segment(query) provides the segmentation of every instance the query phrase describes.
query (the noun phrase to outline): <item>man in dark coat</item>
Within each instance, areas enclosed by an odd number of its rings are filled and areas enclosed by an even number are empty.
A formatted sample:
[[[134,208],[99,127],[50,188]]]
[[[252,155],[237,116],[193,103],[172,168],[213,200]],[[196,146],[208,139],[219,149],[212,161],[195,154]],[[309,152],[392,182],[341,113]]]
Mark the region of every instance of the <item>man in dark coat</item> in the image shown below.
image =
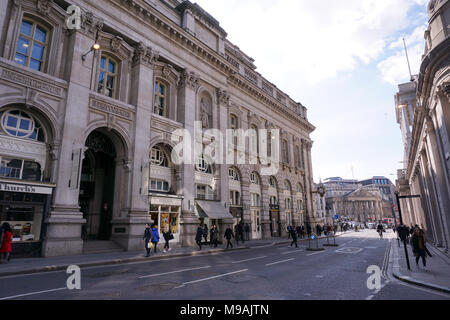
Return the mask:
[[[245,241],[244,236],[244,226],[242,220],[238,225],[239,238],[241,239],[242,243],[246,242]]]
[[[247,241],[251,240],[249,239],[250,237],[250,226],[247,222],[245,225],[246,239]]]
[[[416,257],[416,264],[418,268],[419,266],[419,262],[420,258],[422,258],[423,266],[424,270],[427,270],[426,263],[426,239],[424,234],[420,228],[415,228],[414,233],[411,238],[411,243],[415,257]]]
[[[195,240],[198,246],[200,251],[202,250],[202,240],[203,230],[202,225],[203,224],[199,223],[197,231]]]
[[[149,224],[146,224],[144,233],[143,240],[145,244],[145,248],[147,253],[146,257],[149,257],[151,249],[150,250],[149,243],[151,242],[152,238],[152,231],[150,228]]]
[[[214,224],[210,230],[210,240],[211,246],[214,245],[214,248],[217,248],[218,242],[218,231],[216,226]]]
[[[297,239],[297,235],[295,230],[293,229],[295,228],[291,228],[290,230],[291,238],[292,236],[292,241],[290,247],[291,245],[291,248],[294,243],[297,249],[298,248]]]
[[[207,242],[208,232],[208,228],[206,224],[204,224],[203,232],[203,236],[205,244],[209,243]]]
[[[228,225],[228,227],[225,232],[224,237],[225,238],[227,239],[227,249],[228,249],[230,245],[232,249],[233,248],[233,244],[231,243],[231,239],[235,237],[234,236],[233,232],[230,225],[229,227]]]
[[[237,223],[234,227],[234,237],[237,245],[239,245],[240,236],[239,231],[239,227]]]

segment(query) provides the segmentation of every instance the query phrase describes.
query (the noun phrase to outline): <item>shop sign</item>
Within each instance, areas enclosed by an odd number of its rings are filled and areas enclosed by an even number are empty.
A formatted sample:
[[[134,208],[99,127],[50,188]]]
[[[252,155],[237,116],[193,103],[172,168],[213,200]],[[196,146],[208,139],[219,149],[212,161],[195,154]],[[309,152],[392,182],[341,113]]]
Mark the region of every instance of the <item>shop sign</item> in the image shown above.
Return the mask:
[[[52,188],[44,187],[29,185],[22,185],[14,184],[0,183],[0,191],[11,192],[27,193],[52,195]]]
[[[177,199],[160,197],[151,197],[150,199],[150,203],[153,205],[159,205],[176,206],[181,206],[181,199]]]

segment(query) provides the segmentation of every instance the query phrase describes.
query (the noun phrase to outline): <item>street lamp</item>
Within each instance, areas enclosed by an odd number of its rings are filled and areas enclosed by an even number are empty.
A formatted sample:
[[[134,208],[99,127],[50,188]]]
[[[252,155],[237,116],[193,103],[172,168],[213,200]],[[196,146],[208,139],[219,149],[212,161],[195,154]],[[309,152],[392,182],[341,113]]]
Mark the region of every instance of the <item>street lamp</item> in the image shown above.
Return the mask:
[[[101,47],[99,43],[95,42],[97,43],[94,43],[90,50],[84,54],[82,56],[82,61],[85,61],[86,60],[86,56],[93,51],[97,52],[100,48]]]

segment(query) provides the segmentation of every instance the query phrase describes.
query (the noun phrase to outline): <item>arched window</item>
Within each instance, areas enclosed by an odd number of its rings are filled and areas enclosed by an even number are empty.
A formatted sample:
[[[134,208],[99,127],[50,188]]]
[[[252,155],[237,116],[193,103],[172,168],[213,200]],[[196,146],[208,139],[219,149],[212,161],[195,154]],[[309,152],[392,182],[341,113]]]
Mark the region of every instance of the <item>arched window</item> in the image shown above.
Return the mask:
[[[269,179],[269,183],[270,187],[275,188],[277,187],[276,183],[276,179],[274,177],[270,177]]]
[[[289,157],[288,142],[287,140],[283,140],[282,147],[282,159],[284,163],[289,163]]]
[[[230,129],[235,130],[239,129],[238,128],[238,118],[233,114],[231,114],[230,117]],[[238,138],[235,134],[237,133],[235,132],[233,132],[233,143],[236,147],[238,143]]]
[[[254,172],[252,173],[251,174],[250,179],[252,184],[259,185],[260,185],[260,183],[258,175]]]
[[[21,24],[20,32],[17,44],[16,52],[14,61],[20,64],[38,71],[43,71],[48,43],[49,32],[46,28],[32,20],[24,19]]]
[[[236,181],[240,181],[239,175],[237,171],[233,168],[229,168],[229,178]]]
[[[297,192],[302,193],[303,193],[303,189],[301,184],[299,182],[297,185]]]
[[[212,169],[211,165],[204,157],[200,157],[197,161],[196,166],[196,170],[203,173],[212,174]]]
[[[252,125],[249,134],[249,145],[250,153],[254,153],[254,154],[258,152],[258,130],[256,126]]]
[[[100,61],[98,84],[97,92],[112,98],[115,98],[116,93],[117,79],[117,71],[118,73],[117,66],[118,66],[117,62],[110,57],[106,55],[102,55]]]
[[[291,192],[291,185],[289,181],[287,180],[285,180],[285,185],[284,183],[285,187],[286,191],[287,191]]]
[[[154,107],[153,112],[158,115],[163,117],[167,117],[168,114],[167,109],[167,89],[166,85],[161,82],[160,80],[156,80],[155,83],[155,89],[154,87],[155,92]]]
[[[28,114],[22,111],[18,110],[10,110],[3,113],[1,117],[1,127],[3,131],[7,134],[11,136],[43,142],[45,142],[45,137],[44,132],[40,124],[32,117]]]
[[[151,151],[151,164],[156,166],[165,167],[169,167],[169,163],[168,158],[165,152],[159,147],[153,147]]]

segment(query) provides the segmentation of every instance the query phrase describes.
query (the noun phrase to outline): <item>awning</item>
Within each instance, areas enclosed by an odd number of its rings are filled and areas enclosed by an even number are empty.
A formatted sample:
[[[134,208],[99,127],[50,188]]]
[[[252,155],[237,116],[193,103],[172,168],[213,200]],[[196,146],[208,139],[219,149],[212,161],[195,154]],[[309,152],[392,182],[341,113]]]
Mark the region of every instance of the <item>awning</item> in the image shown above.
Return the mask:
[[[220,219],[234,219],[232,215],[229,212],[223,205],[221,202],[213,201],[203,201],[197,200],[196,202],[197,206],[196,207],[196,211],[197,215],[201,218]]]

